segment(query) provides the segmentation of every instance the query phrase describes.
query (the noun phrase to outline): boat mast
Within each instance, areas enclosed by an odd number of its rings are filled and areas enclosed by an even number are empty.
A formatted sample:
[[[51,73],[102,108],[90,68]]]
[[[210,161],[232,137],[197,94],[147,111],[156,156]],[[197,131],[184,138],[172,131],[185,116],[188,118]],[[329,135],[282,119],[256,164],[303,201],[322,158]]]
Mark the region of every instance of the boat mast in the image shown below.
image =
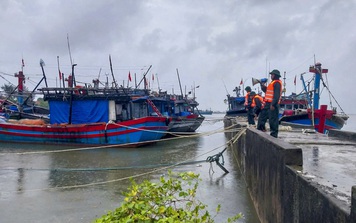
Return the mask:
[[[286,72],[284,71],[283,85],[283,95],[285,98],[286,90]]]
[[[327,73],[328,71],[328,69],[322,69],[321,66],[322,64],[318,62],[319,63],[315,63],[315,66],[311,66],[309,69],[309,71],[314,73],[315,77],[314,84],[314,90],[313,107],[314,109],[318,109],[319,108],[320,90],[320,81],[322,78],[322,73]]]
[[[73,89],[70,89],[70,100],[69,115],[68,124],[72,124],[72,118],[73,102]],[[74,67],[78,64],[72,64],[72,76],[73,76],[71,84],[72,84],[72,88],[74,83],[75,85],[74,80]]]
[[[181,83],[179,74],[178,69],[177,67],[176,71],[177,71],[178,80],[180,88],[181,94],[182,98],[183,97],[183,93]]]
[[[307,72],[303,72],[301,75],[300,73],[301,77],[302,78],[300,78],[302,82],[304,90],[306,93],[306,97],[308,102],[308,106],[311,108],[312,105],[310,96],[305,83],[303,75]]]
[[[23,93],[24,87],[23,82],[24,84],[25,77],[23,73],[23,71],[19,71],[19,73],[14,75],[16,76],[15,77],[19,78],[18,79],[18,94],[17,98],[19,106],[22,106],[23,104]]]

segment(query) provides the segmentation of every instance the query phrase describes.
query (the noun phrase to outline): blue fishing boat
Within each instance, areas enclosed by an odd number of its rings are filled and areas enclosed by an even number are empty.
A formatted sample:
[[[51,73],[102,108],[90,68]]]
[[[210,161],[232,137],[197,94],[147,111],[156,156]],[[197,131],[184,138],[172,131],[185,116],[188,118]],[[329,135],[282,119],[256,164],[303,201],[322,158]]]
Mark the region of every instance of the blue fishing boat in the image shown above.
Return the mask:
[[[174,100],[172,100],[172,101],[174,105],[173,114],[172,114],[170,122],[168,126],[169,132],[181,133],[187,132],[191,133],[196,131],[201,125],[205,118],[205,117],[200,114],[196,114],[195,112],[197,109],[198,103],[193,99],[182,98],[178,98]]]
[[[0,99],[0,111],[1,115],[7,118],[13,119],[17,119],[17,120],[26,118],[31,119],[40,119],[38,118],[49,120],[48,116],[50,111],[46,108],[37,105],[29,98],[32,98],[35,89],[30,93],[24,91],[25,86],[24,88],[25,76],[22,70],[17,73],[16,72],[14,76],[18,78],[18,85],[10,92],[5,92],[8,94],[6,98]]]
[[[28,119],[16,121],[14,120],[0,123],[0,141],[17,142],[67,144],[94,145],[116,145],[139,146],[145,144],[154,142],[160,139],[165,135],[168,128],[166,117],[159,117],[149,116],[147,103],[133,102],[131,97],[136,94],[145,94],[138,90],[130,90],[122,88],[95,88],[77,87],[74,83],[74,87],[50,88],[46,86],[40,90],[44,97],[43,99],[49,103],[50,119],[48,123],[41,119],[28,120]],[[71,72],[74,78],[74,66]],[[41,64],[44,77],[45,77],[42,62]]]
[[[227,102],[228,108],[226,112],[226,116],[247,116],[247,113],[246,108],[244,104],[245,102],[245,97],[239,93],[242,91],[240,85],[239,87],[235,87],[234,91],[236,95],[234,96],[229,95],[231,94],[227,94],[227,99],[224,100],[226,104]]]
[[[320,132],[324,132],[329,129],[341,129],[344,125],[349,117],[344,113],[341,107],[342,112],[338,114],[336,106],[328,110],[327,105],[323,105],[319,106],[320,90],[320,84],[322,83],[325,88],[329,91],[328,85],[325,82],[323,76],[328,73],[328,69],[322,69],[321,63],[317,63],[313,66],[310,65],[309,72],[313,74],[314,87],[310,90],[307,89],[307,85],[304,80],[304,74],[306,73],[301,74],[301,79],[303,84],[304,90],[306,93],[305,95],[307,103],[307,109],[304,110],[297,113],[295,112],[286,113],[280,118],[280,122],[292,123],[304,126],[313,126],[316,130]]]
[[[161,92],[157,94],[149,96],[139,97],[132,101],[140,101],[146,101],[150,105],[149,108],[150,115],[154,116],[163,117],[167,117],[169,121],[168,122],[168,132],[172,133],[173,132],[178,134],[181,133],[191,133],[196,131],[201,125],[205,118],[204,116],[195,113],[197,110],[198,103],[194,99],[183,97],[179,95],[171,95],[166,92]]]
[[[207,109],[203,110],[198,110],[195,112],[196,114],[207,115],[212,115],[213,113],[213,112],[210,108],[209,110]]]

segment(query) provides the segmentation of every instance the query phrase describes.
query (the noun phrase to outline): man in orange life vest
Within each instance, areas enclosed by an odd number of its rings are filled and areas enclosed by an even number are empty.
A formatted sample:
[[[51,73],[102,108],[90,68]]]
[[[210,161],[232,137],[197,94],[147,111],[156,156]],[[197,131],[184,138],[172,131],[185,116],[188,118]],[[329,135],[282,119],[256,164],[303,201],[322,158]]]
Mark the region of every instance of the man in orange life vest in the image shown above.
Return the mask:
[[[282,92],[282,81],[278,79],[281,77],[279,70],[275,70],[270,71],[272,82],[266,87],[267,86],[261,84],[261,88],[265,93],[265,106],[262,110],[258,120],[258,124],[257,129],[261,130],[262,131],[266,131],[265,128],[265,124],[267,120],[268,119],[269,119],[270,131],[270,135],[276,138],[278,138],[278,133],[279,121],[278,117],[279,113],[279,106],[281,98]]]
[[[246,92],[244,106],[245,104],[245,109],[247,112],[248,124],[251,125],[255,125],[255,122],[253,116],[254,118],[253,113],[253,109],[251,107],[251,99],[250,97],[251,87],[249,86],[248,85],[245,89]]]
[[[262,97],[254,92],[253,90],[250,94],[251,102],[251,106],[253,110],[253,118],[258,117],[261,111],[264,107],[264,102]]]

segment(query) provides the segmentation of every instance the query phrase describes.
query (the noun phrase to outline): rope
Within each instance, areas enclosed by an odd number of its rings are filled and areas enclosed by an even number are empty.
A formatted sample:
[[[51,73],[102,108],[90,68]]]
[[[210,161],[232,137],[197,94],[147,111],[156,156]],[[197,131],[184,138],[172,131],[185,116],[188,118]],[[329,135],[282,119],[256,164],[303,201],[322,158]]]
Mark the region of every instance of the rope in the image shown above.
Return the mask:
[[[171,165],[167,164],[167,166],[152,170],[153,171],[148,171],[143,173],[130,176],[116,179],[112,180],[97,182],[85,184],[78,185],[66,186],[50,188],[41,188],[37,189],[25,190],[25,192],[40,191],[47,191],[61,189],[67,189],[80,188],[92,186],[105,184],[117,182],[136,178],[143,176],[149,175],[157,172],[181,165],[187,165],[192,164],[198,162],[204,162],[202,161],[195,161],[191,159],[189,159],[182,162],[179,162]],[[226,150],[226,146],[231,144],[231,142],[236,141],[238,136],[239,137],[243,134],[237,134],[237,136],[229,140],[224,144],[219,146],[204,153],[195,157],[197,158],[205,155],[220,148],[225,147],[225,151]],[[228,128],[228,130],[232,128],[237,125],[233,125]],[[77,169],[78,171],[82,171],[81,169]],[[18,192],[16,191],[8,191],[11,192]],[[242,130],[241,132],[246,132]],[[211,166],[212,168],[212,162],[211,164],[210,162]]]
[[[40,154],[55,153],[70,152],[77,151],[81,151],[97,149],[101,149],[119,147],[128,147],[132,145],[135,145],[137,143],[127,143],[125,144],[104,145],[99,146],[87,147],[76,148],[66,149],[57,150],[41,151],[21,152],[12,153],[10,152],[4,153],[0,153],[0,155],[12,154],[19,155],[25,155]],[[208,136],[210,135],[224,132],[224,129],[220,130],[222,128],[217,128],[219,129],[208,132],[201,133],[197,133],[193,135],[186,135],[180,136],[173,138],[167,138],[156,140],[144,141],[147,143],[166,142],[164,141],[176,140],[184,138],[190,138],[204,136]],[[236,125],[233,125],[226,129],[230,129],[234,127]],[[152,131],[156,132],[153,130],[146,130],[148,131]],[[126,126],[129,128],[134,128],[132,127]],[[117,124],[115,125],[120,125],[120,124],[115,123]]]
[[[324,82],[323,80],[322,80],[324,87],[328,90],[329,94],[330,95],[331,95],[333,99],[334,99],[336,103],[339,107],[344,115],[345,114],[346,114],[338,102],[335,98],[333,94],[331,92],[328,87]]]

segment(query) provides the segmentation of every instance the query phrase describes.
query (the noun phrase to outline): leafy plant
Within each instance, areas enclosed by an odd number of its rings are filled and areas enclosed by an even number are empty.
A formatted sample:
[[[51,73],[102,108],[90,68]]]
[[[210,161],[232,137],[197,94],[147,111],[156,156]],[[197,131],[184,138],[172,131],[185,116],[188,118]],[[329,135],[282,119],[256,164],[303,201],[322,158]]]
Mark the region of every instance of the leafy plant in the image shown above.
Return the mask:
[[[162,223],[185,222],[195,222],[199,223],[208,222],[214,222],[214,218],[220,211],[221,206],[219,204],[216,209],[216,214],[213,218],[207,210],[206,211],[207,206],[195,198],[198,186],[199,175],[192,172],[187,172],[175,174],[170,171],[168,173],[168,179],[161,177],[159,183],[154,183],[147,180],[140,184],[138,184],[133,180],[131,180],[132,184],[128,189],[128,192],[124,192],[125,198],[121,206],[114,211],[110,211],[105,215],[95,221],[97,223],[118,222],[143,222],[147,223],[156,222]],[[240,213],[233,217],[228,219],[228,222],[234,222],[243,216]]]

